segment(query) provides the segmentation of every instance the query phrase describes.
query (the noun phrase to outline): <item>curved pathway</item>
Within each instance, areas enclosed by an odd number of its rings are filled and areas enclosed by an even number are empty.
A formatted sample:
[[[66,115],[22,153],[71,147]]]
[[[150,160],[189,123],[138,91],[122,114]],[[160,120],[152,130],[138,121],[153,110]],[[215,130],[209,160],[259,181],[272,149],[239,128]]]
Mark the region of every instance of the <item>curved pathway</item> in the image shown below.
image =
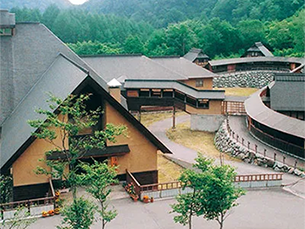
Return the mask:
[[[152,133],[170,149],[173,154],[168,156],[184,162],[190,163],[194,163],[197,156],[197,152],[196,151],[171,141],[166,135],[166,131],[171,128],[172,124],[172,119],[171,118],[153,123],[148,128]],[[235,167],[238,174],[256,174],[277,173],[270,168],[266,168],[246,163],[242,162],[234,161],[230,161],[226,160],[225,163]],[[288,174],[283,174],[283,184],[294,184],[287,187],[286,190],[290,191],[293,193],[297,193],[305,198],[305,181],[296,176]],[[190,115],[185,115],[176,117],[176,124],[182,123],[186,122],[190,120]],[[215,157],[215,162],[219,164],[219,159]],[[295,184],[293,183],[298,182]]]

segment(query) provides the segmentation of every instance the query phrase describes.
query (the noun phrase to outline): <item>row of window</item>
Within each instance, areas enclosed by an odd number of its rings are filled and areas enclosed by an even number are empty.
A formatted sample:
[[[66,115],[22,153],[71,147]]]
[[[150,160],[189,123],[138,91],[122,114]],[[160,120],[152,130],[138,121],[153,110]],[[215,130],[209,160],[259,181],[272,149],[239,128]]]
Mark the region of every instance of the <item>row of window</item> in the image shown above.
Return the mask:
[[[187,96],[183,93],[176,90],[174,94],[174,89],[141,89],[139,90],[127,90],[127,97],[140,97],[165,98],[173,98],[173,97],[181,101],[191,105],[195,107],[208,109],[209,107],[209,100],[207,99],[197,99],[190,96]]]

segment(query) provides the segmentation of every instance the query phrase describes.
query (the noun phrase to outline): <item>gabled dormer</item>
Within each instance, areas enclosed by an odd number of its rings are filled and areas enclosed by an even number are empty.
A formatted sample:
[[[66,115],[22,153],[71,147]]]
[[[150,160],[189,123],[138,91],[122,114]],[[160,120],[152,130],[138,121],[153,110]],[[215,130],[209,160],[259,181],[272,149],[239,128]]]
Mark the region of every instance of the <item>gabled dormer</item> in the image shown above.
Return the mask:
[[[0,36],[13,36],[15,32],[15,24],[16,26],[15,19],[15,14],[13,13],[9,13],[8,10],[6,10],[0,9]]]

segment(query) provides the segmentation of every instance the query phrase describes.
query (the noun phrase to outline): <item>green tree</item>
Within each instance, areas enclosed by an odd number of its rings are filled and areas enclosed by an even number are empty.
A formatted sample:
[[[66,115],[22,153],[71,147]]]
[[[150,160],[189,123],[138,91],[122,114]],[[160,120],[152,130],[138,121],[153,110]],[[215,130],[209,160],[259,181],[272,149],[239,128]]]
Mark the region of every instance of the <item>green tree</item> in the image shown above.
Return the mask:
[[[87,163],[83,163],[81,167],[83,172],[80,176],[82,180],[86,186],[86,191],[91,194],[96,199],[97,199],[100,205],[100,209],[98,212],[100,213],[102,225],[102,229],[104,229],[107,223],[114,219],[117,214],[115,210],[107,210],[108,206],[106,203],[108,197],[111,191],[110,187],[109,189],[110,184],[116,183],[119,181],[115,177],[117,176],[116,172],[115,167],[111,167],[104,163],[100,163],[94,160],[94,163],[91,165]]]
[[[134,53],[142,54],[144,51],[143,44],[139,38],[140,37],[136,36],[129,35],[126,39],[123,45],[125,53],[133,54]]]
[[[115,126],[112,124],[107,124],[104,130],[98,129],[98,124],[102,114],[101,109],[92,110],[86,105],[90,103],[90,94],[77,96],[73,95],[68,96],[65,100],[55,97],[57,96],[50,95],[50,99],[47,101],[49,106],[50,110],[37,109],[36,112],[42,115],[46,118],[28,121],[31,127],[38,129],[32,135],[39,139],[43,139],[55,147],[46,153],[46,157],[48,156],[57,155],[57,160],[50,160],[42,159],[48,167],[37,167],[37,173],[40,174],[51,175],[65,180],[72,190],[73,198],[76,199],[76,188],[81,183],[77,175],[78,167],[77,168],[78,161],[85,153],[94,148],[103,149],[106,141],[115,142],[115,137],[120,135],[126,130],[125,126]],[[90,130],[92,134],[81,134],[85,130]],[[52,111],[57,108],[57,112]]]
[[[0,223],[1,229],[23,229],[27,228],[37,220],[36,218],[30,217],[30,213],[29,213],[27,208],[23,206],[20,206],[14,209],[15,211],[13,217],[9,219],[5,219]]]
[[[53,29],[53,25],[57,17],[60,12],[60,9],[58,8],[56,4],[51,4],[51,5],[47,7],[42,16],[42,23],[48,27],[51,31]]]
[[[87,200],[81,197],[82,198],[78,198],[74,199],[72,204],[64,209],[62,212],[63,218],[62,222],[62,226],[57,226],[58,229],[89,229],[95,219],[94,215],[96,211],[96,207],[94,204]]]
[[[217,166],[213,165],[213,161],[205,158],[199,154],[195,164],[193,165],[196,170],[185,170],[179,179],[183,185],[183,189],[188,188],[192,191],[186,194],[182,194],[177,197],[178,203],[172,206],[174,212],[179,214],[173,218],[175,221],[184,225],[188,224],[190,229],[192,226],[192,216],[202,216],[208,220],[216,220],[219,224],[221,229],[223,228],[223,224],[229,210],[233,207],[237,205],[236,201],[240,196],[244,194],[244,191],[234,185],[234,179],[235,175],[234,169],[227,165]]]

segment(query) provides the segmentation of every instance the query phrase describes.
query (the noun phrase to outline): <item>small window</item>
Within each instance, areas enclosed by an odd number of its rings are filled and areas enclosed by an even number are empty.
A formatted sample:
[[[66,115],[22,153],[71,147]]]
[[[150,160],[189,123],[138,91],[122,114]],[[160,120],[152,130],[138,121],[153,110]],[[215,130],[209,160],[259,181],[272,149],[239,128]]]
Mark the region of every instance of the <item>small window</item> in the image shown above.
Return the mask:
[[[173,89],[164,89],[163,92],[163,97],[173,97]]]
[[[152,89],[152,90],[151,94],[152,92],[151,96],[154,97],[161,97],[161,89]]]
[[[127,93],[127,97],[139,97],[139,93],[138,90],[128,90]]]
[[[12,34],[12,29],[10,28],[0,28],[0,36],[11,36]]]
[[[203,87],[203,79],[197,79],[196,82],[196,87]]]
[[[142,97],[149,97],[149,89],[140,89],[140,91],[139,96]]]
[[[199,99],[198,102],[198,108],[210,109],[209,108],[209,100],[207,99]]]

